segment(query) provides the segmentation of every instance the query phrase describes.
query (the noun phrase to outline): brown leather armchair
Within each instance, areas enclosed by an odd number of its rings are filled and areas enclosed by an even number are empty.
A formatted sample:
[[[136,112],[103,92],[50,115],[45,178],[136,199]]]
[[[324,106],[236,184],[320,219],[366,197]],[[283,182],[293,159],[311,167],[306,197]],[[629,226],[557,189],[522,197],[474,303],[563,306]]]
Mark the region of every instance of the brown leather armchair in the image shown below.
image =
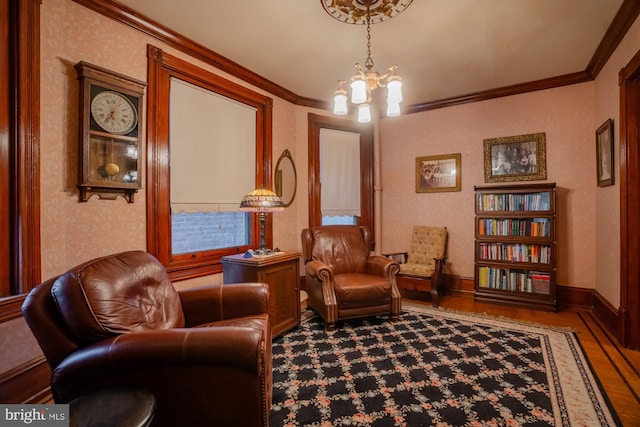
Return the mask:
[[[23,304],[23,314],[35,336],[52,370],[51,387],[55,403],[67,403],[76,398],[105,388],[130,386],[151,391],[157,400],[153,426],[201,425],[267,426],[271,402],[272,368],[270,320],[268,314],[268,286],[259,282],[230,285],[215,285],[176,291],[162,265],[150,254],[140,251],[130,251],[93,260],[75,267],[63,274],[46,281],[32,290]]]
[[[304,229],[301,234],[303,255],[305,264],[305,284],[308,295],[308,305],[322,317],[328,330],[333,330],[337,321],[342,319],[378,315],[389,315],[392,321],[396,321],[401,313],[401,296],[396,285],[396,274],[399,270],[398,262],[382,256],[371,255],[370,250],[372,241],[369,229],[362,226],[332,225],[314,227],[310,229]]]

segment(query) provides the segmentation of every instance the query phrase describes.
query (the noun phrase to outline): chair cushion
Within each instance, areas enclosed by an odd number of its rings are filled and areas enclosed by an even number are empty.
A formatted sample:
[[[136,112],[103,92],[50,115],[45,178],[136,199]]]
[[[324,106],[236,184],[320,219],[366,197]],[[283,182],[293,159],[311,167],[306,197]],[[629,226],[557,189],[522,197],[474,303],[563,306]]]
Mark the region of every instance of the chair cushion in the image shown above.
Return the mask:
[[[409,263],[400,264],[400,270],[399,274],[403,275],[423,277],[431,277],[435,271],[434,264],[430,265],[425,264]]]
[[[169,279],[165,269],[155,257],[143,251],[130,251],[93,260],[75,267],[59,277],[53,284],[51,292],[59,311],[72,334],[78,339],[85,342],[94,342],[115,335],[132,332],[184,327],[184,318],[179,296]]]
[[[423,264],[429,266],[432,270],[436,268],[434,258],[440,258],[444,257],[446,249],[447,232],[446,228],[425,226],[414,226],[409,250],[407,264]]]
[[[377,302],[385,303],[389,303],[392,295],[392,287],[390,282],[385,277],[364,274],[352,273],[334,275],[334,287],[338,305],[342,308],[351,308],[355,307],[377,305]]]

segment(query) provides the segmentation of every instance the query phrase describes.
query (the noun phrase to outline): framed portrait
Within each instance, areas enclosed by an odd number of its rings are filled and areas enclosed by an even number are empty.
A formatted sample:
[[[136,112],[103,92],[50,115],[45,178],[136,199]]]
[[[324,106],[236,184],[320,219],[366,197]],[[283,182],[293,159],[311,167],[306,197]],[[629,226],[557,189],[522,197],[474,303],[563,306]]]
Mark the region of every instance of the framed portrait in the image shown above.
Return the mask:
[[[489,139],[484,139],[484,163],[485,183],[497,182],[547,180],[546,159],[546,133],[531,134]]]
[[[596,146],[597,168],[597,186],[602,187],[609,186],[614,184],[614,150],[613,127],[613,119],[608,119],[596,130]]]
[[[461,191],[461,153],[452,154],[416,157],[416,193],[443,192],[457,192]]]

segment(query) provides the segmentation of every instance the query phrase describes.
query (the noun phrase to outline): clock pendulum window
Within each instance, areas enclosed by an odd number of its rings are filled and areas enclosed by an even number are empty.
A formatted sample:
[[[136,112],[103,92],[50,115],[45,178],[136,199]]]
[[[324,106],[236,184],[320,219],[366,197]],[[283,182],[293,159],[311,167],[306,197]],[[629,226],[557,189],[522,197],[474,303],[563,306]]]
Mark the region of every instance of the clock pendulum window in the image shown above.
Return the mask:
[[[79,98],[80,123],[79,142],[79,178],[80,202],[86,202],[92,195],[98,195],[102,199],[114,199],[121,195],[131,204],[134,199],[134,195],[141,187],[140,158],[139,160],[142,123],[141,109],[145,83],[85,62],[81,62],[75,65],[80,83]]]

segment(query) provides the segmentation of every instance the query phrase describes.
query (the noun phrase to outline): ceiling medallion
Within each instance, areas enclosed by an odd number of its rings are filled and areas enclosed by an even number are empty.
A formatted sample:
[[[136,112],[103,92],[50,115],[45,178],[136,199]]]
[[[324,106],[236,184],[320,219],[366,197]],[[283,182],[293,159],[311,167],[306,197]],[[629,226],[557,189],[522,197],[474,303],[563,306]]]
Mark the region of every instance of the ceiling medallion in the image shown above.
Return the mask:
[[[321,0],[325,11],[334,18],[345,23],[367,25],[367,9],[369,9],[370,19],[370,24],[379,23],[388,20],[402,12],[411,4],[412,0]]]

